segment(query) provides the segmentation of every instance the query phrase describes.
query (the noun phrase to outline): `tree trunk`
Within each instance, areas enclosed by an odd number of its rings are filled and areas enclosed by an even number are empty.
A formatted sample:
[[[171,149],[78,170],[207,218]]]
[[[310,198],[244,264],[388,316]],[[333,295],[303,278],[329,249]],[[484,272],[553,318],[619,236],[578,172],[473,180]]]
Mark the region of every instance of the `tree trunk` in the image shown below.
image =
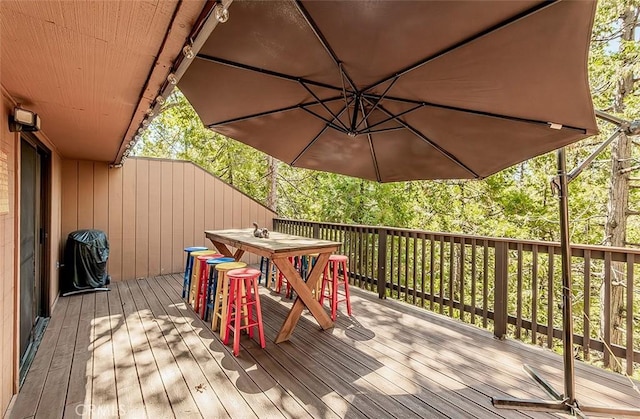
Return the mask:
[[[275,212],[277,208],[278,195],[277,190],[278,163],[278,162],[275,158],[271,156],[267,156],[268,164],[268,173],[269,184],[267,198],[267,207]]]
[[[629,192],[628,183],[628,173],[620,171],[630,167],[631,146],[629,138],[621,134],[613,144],[612,151],[612,170],[609,193],[609,199],[607,211],[607,220],[605,226],[605,245],[620,247],[624,247],[626,240],[626,224]],[[601,322],[601,331],[603,336],[608,332],[611,337],[611,343],[623,345],[623,335],[621,331],[625,323],[624,315],[625,309],[624,288],[625,264],[620,262],[612,262],[611,267],[611,302],[608,313],[604,312],[604,287],[602,288],[601,305],[602,309]],[[614,357],[610,357],[607,367],[620,372],[620,367]],[[611,331],[604,330],[604,319],[607,314],[610,319]]]
[[[625,170],[629,168],[632,155],[632,143],[626,135],[621,134],[613,143],[611,154],[611,173],[605,232],[604,244],[609,246],[624,247],[626,243],[626,231],[629,191],[629,172]],[[604,304],[604,285],[602,289],[601,302],[601,318],[600,328],[602,336],[609,332],[612,344],[623,345],[623,334],[626,309],[624,295],[625,288],[624,284],[626,268],[624,263],[614,262],[611,266],[611,303],[607,313]],[[634,81],[629,59],[625,58],[622,64],[622,71],[617,83],[612,110],[616,113],[623,113],[625,109],[625,98],[632,93]],[[634,31],[637,18],[634,6],[627,6],[621,17],[623,28],[621,35],[620,53],[624,55],[625,41],[630,41],[634,39]],[[606,366],[620,373],[621,369],[615,358],[605,355],[605,360],[609,359]],[[604,330],[604,318],[608,315],[610,319],[611,331]]]

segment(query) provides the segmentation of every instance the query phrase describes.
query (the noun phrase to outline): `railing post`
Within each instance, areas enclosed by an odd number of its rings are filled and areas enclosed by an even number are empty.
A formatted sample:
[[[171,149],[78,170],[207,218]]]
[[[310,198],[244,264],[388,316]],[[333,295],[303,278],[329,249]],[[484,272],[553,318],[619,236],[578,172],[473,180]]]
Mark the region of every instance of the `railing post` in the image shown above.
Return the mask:
[[[507,310],[508,278],[508,243],[497,241],[495,243],[495,280],[494,303],[494,336],[499,339],[503,339],[506,335],[508,318]]]
[[[313,223],[313,238],[315,239],[319,239],[320,237],[320,228],[319,223]]]
[[[377,281],[378,295],[380,299],[386,299],[386,264],[387,252],[386,247],[387,237],[387,233],[386,229],[378,229],[378,258],[377,277]]]

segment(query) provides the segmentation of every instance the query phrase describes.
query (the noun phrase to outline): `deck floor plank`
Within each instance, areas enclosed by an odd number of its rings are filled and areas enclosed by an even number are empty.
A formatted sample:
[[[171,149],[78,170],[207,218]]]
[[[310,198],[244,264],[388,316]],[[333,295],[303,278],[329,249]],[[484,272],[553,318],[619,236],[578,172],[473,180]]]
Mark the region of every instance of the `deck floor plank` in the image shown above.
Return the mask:
[[[161,327],[158,323],[165,320],[155,318],[140,288],[137,280],[129,280],[128,283],[137,311],[139,315],[156,364],[160,373],[163,385],[168,395],[173,413],[177,418],[198,418],[202,417],[195,401],[170,349]]]
[[[186,309],[185,314],[191,321],[192,328],[207,348],[210,354],[223,369],[229,380],[231,386],[238,389],[242,388],[244,397],[255,410],[266,403],[271,404],[285,417],[298,419],[299,418],[310,417],[309,413],[292,397],[286,392],[283,387],[261,368],[255,368],[257,365],[254,359],[241,353],[239,357],[233,357],[230,350],[224,346],[215,332],[211,331],[209,324],[205,324],[192,310]],[[182,282],[182,277],[176,279],[174,274],[173,278],[168,276],[158,282],[174,302],[184,305],[183,301],[180,297]],[[263,411],[258,410],[261,414],[265,413],[269,415],[274,412],[269,408]],[[229,362],[230,358],[234,362]]]
[[[138,281],[137,283],[149,306],[152,314],[162,333],[179,370],[187,385],[190,393],[202,416],[223,417],[227,416],[227,412],[189,349],[171,317],[173,316],[167,313],[150,286],[153,279],[146,281]],[[179,316],[181,322],[185,322],[184,316]]]
[[[61,297],[29,374],[12,410],[10,418],[102,417],[159,418],[219,417],[300,418],[454,417],[523,419],[558,417],[549,413],[493,409],[490,396],[544,397],[522,369],[523,361],[533,365],[553,384],[561,387],[562,359],[550,351],[510,340],[496,341],[488,331],[393,300],[378,300],[376,295],[352,287],[353,318],[340,314],[334,328],[323,332],[309,313],[304,313],[290,341],[277,345],[273,341],[293,301],[262,288],[261,293],[267,348],[261,349],[256,340],[242,334],[240,356],[234,357],[231,349],[181,300],[181,274],[113,283],[111,292]],[[578,400],[588,397],[589,404],[640,407],[640,396],[624,377],[578,362],[576,366]]]
[[[133,356],[136,364],[136,368],[146,414],[147,418],[171,418],[173,414],[168,396],[163,384],[159,369],[154,357],[144,329],[143,323],[136,308],[128,283],[118,281],[117,286],[120,296],[127,329],[129,336],[129,342],[133,350]]]
[[[118,405],[117,388],[115,378],[115,366],[113,346],[113,340],[109,310],[108,292],[97,292],[95,302],[95,317],[93,323],[93,337],[91,345],[91,349],[93,353],[92,416],[103,415],[113,416],[118,414]]]
[[[35,416],[37,418],[58,418],[63,416],[65,403],[73,359],[82,303],[82,298],[71,300],[66,312],[64,323],[59,333],[59,338],[55,348],[52,361],[49,367],[38,410]]]
[[[214,345],[218,341],[214,336],[207,333],[208,327],[204,324],[200,324],[199,319],[193,311],[189,310],[176,293],[171,290],[171,298],[159,282],[167,283],[167,279],[158,279],[148,280],[151,288],[169,316],[174,320],[174,325],[183,338],[193,356],[197,361],[200,369],[206,377],[208,384],[216,394],[219,400],[224,400],[224,405],[229,416],[233,418],[243,418],[256,417],[261,413],[272,417],[281,416],[280,412],[258,388],[255,384],[249,388],[253,397],[246,399],[225,373],[223,368],[208,349],[206,345]],[[234,371],[241,370],[240,364],[232,363]],[[222,357],[221,361],[225,362],[231,358],[227,355],[226,359]],[[244,382],[249,384],[250,380],[245,378]],[[222,350],[222,344],[216,348]],[[206,343],[201,338],[208,339]],[[175,321],[182,318],[184,321]]]
[[[523,373],[522,367],[525,363],[535,366],[549,382],[559,389],[563,388],[562,375],[562,361],[561,357],[547,349],[525,345],[520,342],[508,340],[487,339],[489,332],[422,310],[394,301],[385,301],[373,310],[370,304],[362,305],[361,321],[370,327],[376,327],[370,316],[383,314],[392,315],[399,312],[407,315],[398,316],[398,324],[403,333],[385,334],[385,329],[379,330],[388,345],[401,340],[407,348],[414,349],[421,346],[423,354],[430,350],[452,357],[446,363],[462,359],[468,359],[470,367],[476,369],[483,374],[491,371],[502,376],[511,384],[507,392],[516,397],[543,397],[544,393],[536,387],[529,388],[535,391],[528,396],[520,392],[528,393],[529,377]],[[619,374],[614,374],[582,362],[576,362],[576,393],[583,398],[607,400],[607,404],[629,403],[630,399],[626,395],[631,388],[629,381]],[[370,302],[378,302],[371,299],[371,295],[357,293],[358,297]],[[640,397],[637,397],[630,406],[640,408]],[[429,324],[430,332],[426,331],[422,325]]]
[[[456,388],[460,388],[460,382],[446,383],[449,377],[434,370],[429,371],[429,379],[423,375],[425,370],[421,372],[404,367],[404,375],[384,363],[394,361],[389,355],[389,350],[385,353],[368,350],[372,343],[343,347],[341,339],[325,338],[320,336],[323,332],[307,321],[298,326],[306,329],[304,334],[300,334],[291,340],[296,343],[301,342],[309,349],[315,358],[337,363],[334,369],[343,375],[348,371],[352,370],[351,375],[360,376],[368,376],[374,372],[403,389],[396,393],[395,405],[413,406],[420,415],[431,410],[431,415],[449,417],[471,416],[481,418],[488,414],[495,418],[495,413],[491,411],[484,412],[480,405],[466,400],[462,395],[453,402],[449,401],[450,397],[442,396],[441,386],[445,386],[449,391],[454,392]],[[500,412],[503,417],[523,417],[517,412]],[[476,397],[479,403],[490,404],[488,397]],[[363,359],[375,360],[378,364],[366,365],[362,363]],[[375,397],[378,401],[383,394],[379,391],[373,391]],[[269,309],[279,310],[276,304],[267,303]],[[333,335],[339,334],[343,339],[343,330],[334,330]],[[396,361],[394,366],[405,365]],[[437,380],[431,381],[435,374]],[[418,404],[414,398],[422,402]],[[344,340],[350,340],[345,335]],[[330,358],[325,354],[331,354]]]
[[[41,343],[20,391],[20,397],[17,398],[12,408],[10,418],[15,419],[29,418],[35,416],[45,383],[48,372],[54,355],[54,351],[60,336],[60,331],[64,323],[69,303],[69,299],[61,298],[57,304],[43,337]]]
[[[360,410],[366,417],[388,417],[389,415],[397,417],[423,417],[426,412],[431,416],[441,414],[438,410],[431,410],[429,405],[417,405],[410,400],[404,400],[401,405],[391,392],[398,394],[402,393],[395,383],[390,382],[387,388],[378,389],[361,378],[370,374],[374,374],[374,370],[368,370],[361,374],[356,373],[345,367],[342,358],[342,354],[335,350],[335,347],[325,346],[320,347],[317,343],[304,342],[304,345],[279,345],[271,351],[276,355],[281,352],[282,356],[276,356],[284,368],[288,368],[291,362],[295,362],[307,370],[304,375],[313,374],[348,401],[354,408]],[[267,322],[267,338],[274,340],[279,330],[272,326],[272,322]],[[303,364],[294,360],[308,358]],[[302,343],[292,339],[292,343]]]
[[[116,386],[118,406],[118,412],[121,417],[135,419],[144,417],[145,413],[145,408],[142,395],[138,373],[124,313],[122,300],[120,294],[120,287],[114,286],[108,294],[110,320],[110,324],[112,335]]]
[[[92,393],[93,357],[91,351],[88,350],[92,343],[92,336],[93,321],[95,317],[95,292],[82,295],[82,304],[76,339],[71,372],[64,411],[64,419],[83,417],[88,418],[91,414],[90,407],[92,403],[91,397]]]

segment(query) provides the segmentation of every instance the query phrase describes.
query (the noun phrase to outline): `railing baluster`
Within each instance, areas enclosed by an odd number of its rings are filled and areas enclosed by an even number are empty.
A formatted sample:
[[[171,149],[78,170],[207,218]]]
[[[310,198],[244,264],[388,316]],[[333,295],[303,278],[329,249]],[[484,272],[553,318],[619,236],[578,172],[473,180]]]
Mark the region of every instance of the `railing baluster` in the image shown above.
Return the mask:
[[[390,290],[390,294],[393,299],[394,295],[394,279],[395,271],[394,269],[396,264],[395,257],[395,253],[396,245],[395,247],[396,236],[395,232],[391,232],[391,242],[387,245],[390,249],[390,261],[389,276]]]
[[[635,258],[633,254],[627,254],[626,297],[626,349],[627,347],[626,356],[626,372],[629,376],[633,375],[633,314],[635,314],[633,301],[634,289],[634,262]]]
[[[429,306],[430,310],[434,311],[434,298],[435,294],[434,281],[435,269],[434,271],[435,258],[434,235],[429,235],[430,241],[430,283],[429,302],[430,302]]]
[[[418,283],[416,280],[416,265],[418,257],[418,237],[416,233],[412,233],[413,245],[413,268],[411,274],[411,283],[413,291],[413,299],[412,304],[416,306],[416,301],[418,297]]]
[[[477,253],[476,239],[474,237],[471,241],[471,282],[471,316],[470,318],[471,324],[475,324],[476,320],[476,296],[477,288],[476,284],[477,278],[477,269],[476,265]]]
[[[507,331],[508,315],[507,309],[508,299],[508,244],[500,241],[495,243],[495,279],[494,302],[494,336],[502,340],[506,335]]]
[[[590,282],[591,274],[591,252],[587,249],[584,254],[584,286],[583,309],[583,355],[585,360],[590,360],[590,308],[591,286]]]
[[[548,270],[547,293],[548,291],[547,300],[547,347],[552,349],[553,345],[553,312],[554,288],[553,284],[554,274],[554,254],[555,250],[553,246],[549,245],[548,248]]]
[[[604,276],[604,306],[603,310],[604,322],[603,338],[605,346],[604,351],[604,365],[609,365],[610,361],[610,356],[609,349],[611,346],[611,318],[610,314],[611,308],[611,255],[610,251],[605,253]]]
[[[464,306],[465,298],[465,245],[464,238],[461,238],[460,245],[460,252],[459,275],[459,303],[460,301],[459,318],[464,321],[465,315],[465,304]]]
[[[455,245],[454,238],[452,235],[449,240],[449,280],[448,293],[449,291],[448,300],[448,307],[449,305],[448,315],[453,318],[453,312],[454,290],[456,281],[456,277],[455,252]]]
[[[400,299],[402,298],[401,292],[402,292],[401,284],[402,270],[402,255],[403,231],[398,236],[398,244],[397,255],[398,259],[397,266],[397,285],[396,283],[397,291],[397,298]]]
[[[385,298],[386,296],[386,282],[387,246],[387,229],[380,229],[378,235],[378,295],[380,299]]]
[[[439,310],[440,314],[444,314],[444,236],[440,235],[440,247],[439,260],[440,264],[439,268],[440,270],[439,285]]]
[[[522,296],[523,274],[523,248],[522,243],[517,243],[517,269],[516,308],[516,327],[515,334],[516,338],[521,339],[522,321],[522,302],[523,294]]]
[[[421,307],[424,308],[425,306],[425,271],[426,271],[425,267],[426,249],[425,250],[426,242],[426,238],[424,234],[421,234]]]
[[[534,245],[532,249],[532,286],[531,284],[532,292],[532,303],[531,316],[532,326],[531,328],[532,332],[531,341],[533,344],[537,344],[538,330],[538,320],[537,316],[538,310],[538,246]]]
[[[409,291],[409,269],[410,263],[409,259],[410,239],[410,234],[407,234],[405,238],[405,249],[404,284],[404,299],[406,303],[408,301]]]
[[[483,312],[483,327],[487,329],[488,323],[488,272],[489,250],[488,241],[484,239],[483,244],[484,248],[483,257],[483,306],[482,304]]]

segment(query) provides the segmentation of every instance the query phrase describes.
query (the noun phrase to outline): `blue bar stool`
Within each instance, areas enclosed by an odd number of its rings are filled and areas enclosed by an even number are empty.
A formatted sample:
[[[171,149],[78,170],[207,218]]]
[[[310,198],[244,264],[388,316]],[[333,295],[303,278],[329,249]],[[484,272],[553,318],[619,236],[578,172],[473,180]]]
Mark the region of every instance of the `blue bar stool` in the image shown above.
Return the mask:
[[[206,294],[204,315],[203,320],[207,321],[209,314],[213,309],[214,305],[214,296],[216,288],[217,288],[218,272],[214,267],[218,264],[230,262],[235,262],[235,259],[231,257],[221,257],[219,258],[214,258],[207,260],[208,269],[209,273],[209,279]]]
[[[191,257],[191,253],[196,251],[209,250],[205,247],[199,247],[187,247],[183,249],[187,253],[186,257],[185,268],[183,283],[182,298],[184,298],[188,295],[193,264],[193,261]]]
[[[259,285],[264,275],[265,283],[265,287],[269,288],[271,280],[277,275],[277,269],[270,259],[263,256],[260,261],[260,269],[261,275],[258,281]]]

